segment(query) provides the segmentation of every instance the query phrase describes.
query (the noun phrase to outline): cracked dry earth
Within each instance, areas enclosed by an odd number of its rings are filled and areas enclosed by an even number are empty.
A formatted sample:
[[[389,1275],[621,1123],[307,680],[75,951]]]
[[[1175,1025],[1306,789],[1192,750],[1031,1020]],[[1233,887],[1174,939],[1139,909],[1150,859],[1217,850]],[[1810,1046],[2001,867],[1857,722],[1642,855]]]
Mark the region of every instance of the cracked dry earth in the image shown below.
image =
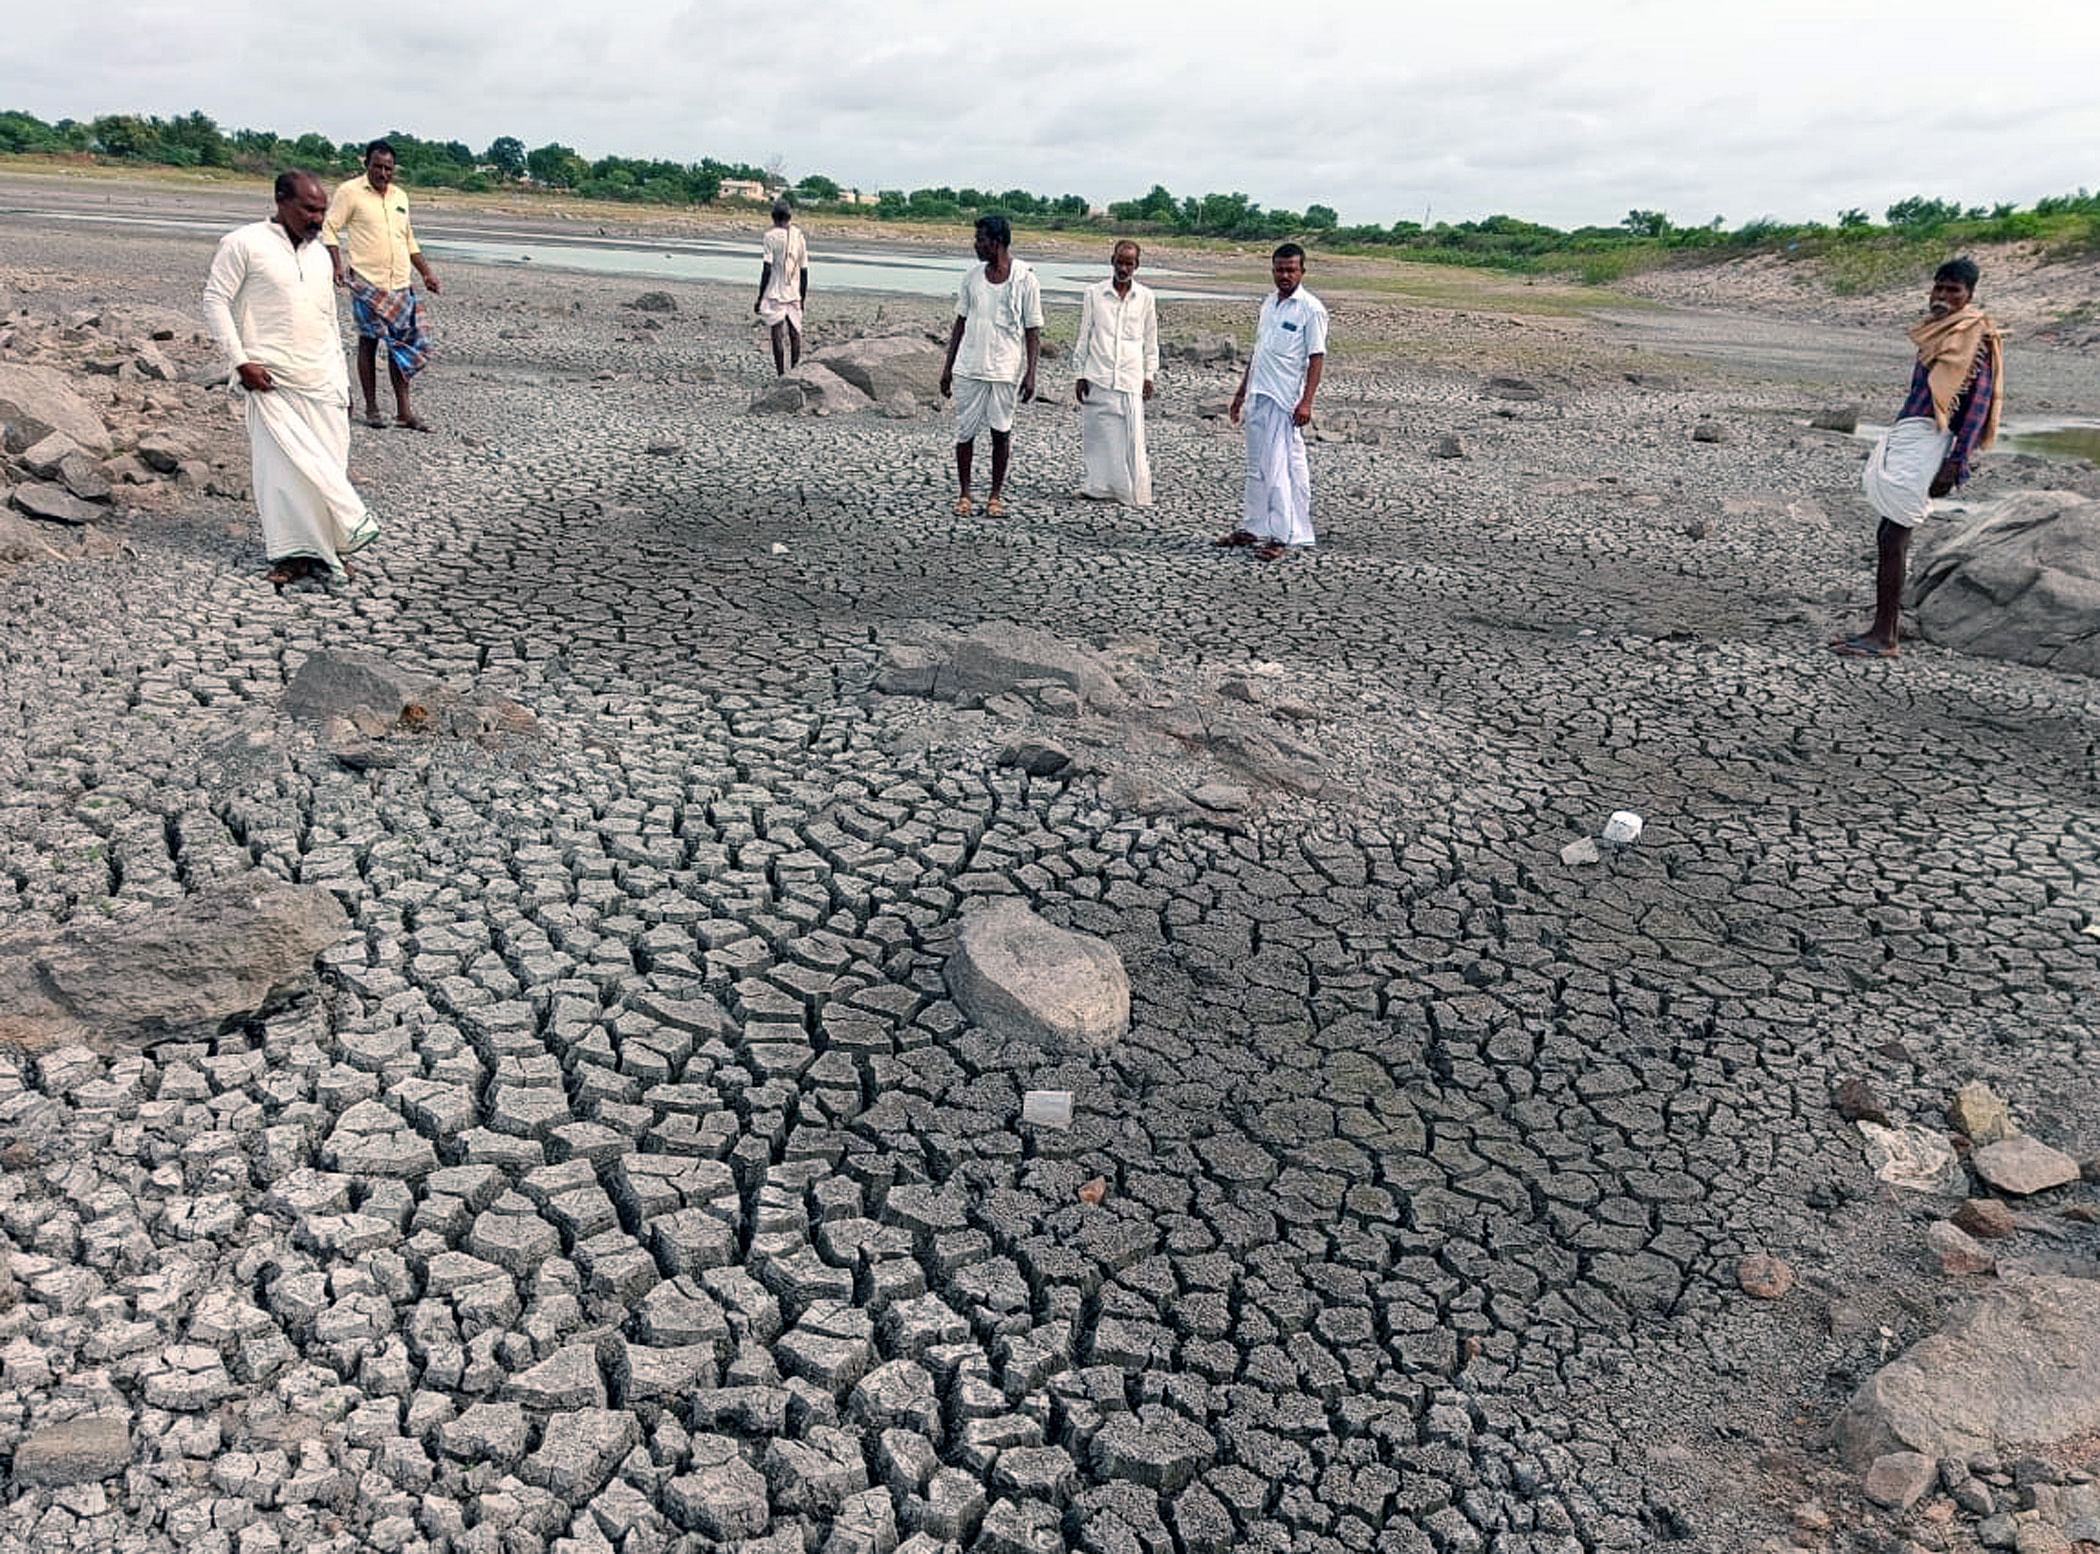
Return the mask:
[[[2090,683],[1917,649],[1895,664],[1832,663],[1823,633],[1861,607],[1867,575],[1854,443],[1801,430],[1802,384],[1683,362],[1629,385],[1618,343],[1563,321],[1535,403],[1482,398],[1490,354],[1408,365],[1338,356],[1327,393],[1395,430],[1313,448],[1322,551],[1266,570],[1206,543],[1238,510],[1238,442],[1193,411],[1224,373],[1170,373],[1152,424],[1159,507],[1134,514],[1063,501],[1078,455],[1068,411],[1024,411],[1008,522],[950,518],[946,430],[934,419],[765,420],[742,411],[764,380],[736,291],[690,286],[656,332],[619,307],[634,284],[450,267],[422,404],[443,436],[356,433],[353,461],[387,528],[350,589],[272,594],[239,504],[133,521],[130,556],[25,569],[1,581],[0,922],[13,928],[137,910],[251,867],[331,888],[355,922],[307,996],[211,1043],[0,1057],[0,1214],[19,1287],[0,1323],[0,1449],[69,1416],[128,1420],[130,1463],[102,1485],[9,1488],[0,1548],[231,1551],[919,1550],[1448,1554],[1768,1546],[1805,1497],[1830,1508],[1829,1548],[1962,1547],[1953,1529],[1893,1528],[1829,1462],[1819,1432],[1873,1366],[1931,1328],[1952,1289],[1828,1102],[1841,1078],[1866,1074],[1899,1114],[1929,1118],[1963,1079],[1984,1077],[2062,1148],[2100,1150],[2097,706]],[[1140,696],[1277,665],[1333,780],[1316,797],[1259,790],[1235,817],[1121,811],[1100,776],[1029,777],[992,759],[1007,723],[871,691],[892,633],[1010,618],[1125,653]],[[1050,1059],[968,1025],[941,973],[965,903],[991,893],[1114,943],[1132,975],[1133,1029],[1099,1060]],[[530,707],[538,735],[424,743],[406,765],[350,771],[278,717],[284,682],[318,648],[363,650]],[[45,310],[120,290],[187,307],[206,244],[66,232],[15,277],[19,304]],[[1640,845],[1586,870],[1558,853],[1622,806],[1648,819]],[[1803,1282],[1775,1303],[1739,1291],[1737,1260],[1760,1249],[1792,1261]],[[1021,1124],[1029,1088],[1076,1092],[1069,1129]],[[1157,785],[1202,780],[1197,756],[1136,752]],[[875,304],[820,295],[818,316],[871,325]],[[1879,357],[1853,372],[1870,403],[1901,381]],[[1732,442],[1689,440],[1708,411],[1728,413]],[[882,327],[942,311],[888,300]]]

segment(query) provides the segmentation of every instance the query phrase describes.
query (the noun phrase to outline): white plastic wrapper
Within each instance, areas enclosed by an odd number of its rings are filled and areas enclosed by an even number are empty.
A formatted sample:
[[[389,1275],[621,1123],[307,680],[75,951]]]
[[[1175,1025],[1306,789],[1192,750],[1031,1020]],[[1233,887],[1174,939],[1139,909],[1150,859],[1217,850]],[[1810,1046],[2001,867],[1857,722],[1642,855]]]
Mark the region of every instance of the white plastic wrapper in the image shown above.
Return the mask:
[[[1023,1092],[1022,1121],[1027,1124],[1060,1128],[1069,1127],[1073,1114],[1073,1092],[1045,1090]]]
[[[1639,814],[1629,811],[1618,811],[1609,816],[1603,829],[1602,840],[1617,845],[1630,844],[1638,839],[1643,829],[1643,820]]]

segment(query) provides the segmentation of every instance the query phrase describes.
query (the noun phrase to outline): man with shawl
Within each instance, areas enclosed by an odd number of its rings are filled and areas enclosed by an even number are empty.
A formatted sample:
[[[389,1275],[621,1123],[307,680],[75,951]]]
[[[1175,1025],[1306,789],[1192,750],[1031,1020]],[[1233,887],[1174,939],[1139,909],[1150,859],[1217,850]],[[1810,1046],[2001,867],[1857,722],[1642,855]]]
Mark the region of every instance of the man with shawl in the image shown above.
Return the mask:
[[[1145,441],[1144,404],[1153,396],[1159,364],[1156,309],[1153,293],[1134,279],[1141,257],[1138,243],[1124,238],[1112,248],[1111,277],[1088,288],[1082,295],[1081,321],[1074,347],[1075,392],[1080,408],[1084,478],[1080,494],[1092,500],[1112,500],[1135,506],[1151,506],[1152,486]]]
[[[276,216],[238,228],[221,240],[203,291],[204,316],[243,392],[252,454],[252,483],[274,586],[313,576],[340,583],[352,574],[343,559],[376,539],[379,526],[347,478],[349,389],[332,289],[332,268],[316,241],[328,207],[327,194],[310,174],[287,171],[275,181]]]
[[[420,251],[411,223],[408,198],[396,181],[396,155],[388,141],[375,139],[367,148],[364,174],[340,184],[330,201],[322,235],[333,263],[335,284],[349,290],[359,334],[358,367],[366,424],[376,429],[385,425],[376,400],[376,356],[384,341],[397,412],[396,425],[421,432],[433,430],[411,407],[408,381],[428,363],[429,349],[413,280],[418,274],[434,296],[443,289]]]
[[[1993,446],[2001,415],[2004,387],[2002,342],[1998,329],[1972,301],[1980,271],[1972,260],[1959,257],[1940,266],[1933,279],[1927,317],[1908,331],[1918,351],[1909,393],[1893,426],[1875,447],[1862,474],[1862,486],[1879,516],[1875,616],[1865,633],[1834,637],[1829,646],[1842,657],[1894,658],[1898,653],[1898,629],[1908,547],[1914,526],[1929,514],[1933,500],[1944,497],[1969,477],[1972,458]]]
[[[792,207],[785,197],[775,200],[771,212],[773,225],[763,241],[761,279],[754,311],[769,329],[777,377],[800,363],[803,339],[803,318],[809,282],[808,251],[801,230],[792,225]]]

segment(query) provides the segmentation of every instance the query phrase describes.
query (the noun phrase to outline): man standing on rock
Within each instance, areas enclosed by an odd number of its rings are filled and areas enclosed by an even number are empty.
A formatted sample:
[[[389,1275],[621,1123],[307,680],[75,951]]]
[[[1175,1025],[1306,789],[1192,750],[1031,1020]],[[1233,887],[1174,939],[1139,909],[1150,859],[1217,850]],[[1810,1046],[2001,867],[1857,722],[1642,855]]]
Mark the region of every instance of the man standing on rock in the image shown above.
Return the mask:
[[[1994,445],[2004,397],[2002,343],[1998,329],[1972,301],[1980,270],[1971,259],[1957,258],[1938,267],[1929,295],[1928,316],[1908,331],[1918,351],[1910,391],[1891,429],[1876,446],[1863,471],[1861,484],[1878,515],[1875,616],[1865,633],[1833,637],[1829,646],[1842,657],[1895,658],[1898,654],[1898,629],[1908,547],[1914,527],[1929,514],[1933,500],[1945,497],[1969,476],[1971,459]]]
[[[312,575],[339,583],[352,575],[342,557],[362,548],[378,536],[378,525],[347,478],[349,389],[332,289],[332,268],[317,241],[328,209],[328,195],[310,174],[282,173],[275,183],[276,216],[237,229],[221,240],[204,289],[204,316],[243,389],[252,460],[251,480],[275,587]]]
[[[773,226],[764,239],[762,274],[754,311],[769,328],[777,376],[783,376],[790,366],[799,366],[802,349],[803,316],[809,281],[807,248],[800,230],[792,226],[792,207],[783,196],[772,205]]]
[[[333,264],[335,284],[349,289],[359,334],[358,367],[366,424],[376,429],[385,426],[376,399],[376,360],[379,343],[385,341],[391,382],[397,407],[396,425],[418,431],[433,430],[411,407],[408,381],[427,364],[429,349],[413,279],[418,274],[434,296],[442,287],[423,257],[411,226],[408,197],[395,181],[396,153],[387,141],[374,140],[366,149],[364,174],[340,184],[329,204],[323,234]]]
[[[1155,296],[1134,279],[1142,255],[1136,242],[1125,238],[1114,245],[1111,258],[1112,276],[1083,292],[1081,320],[1074,350],[1077,401],[1080,405],[1084,478],[1080,495],[1093,500],[1113,500],[1135,506],[1151,506],[1152,494],[1144,425],[1144,403],[1152,398],[1159,364]]]
[[[939,387],[943,396],[955,399],[957,413],[955,459],[960,488],[953,510],[958,517],[972,514],[972,459],[977,433],[989,428],[992,445],[991,484],[985,512],[996,519],[1006,516],[1003,494],[1016,406],[1035,399],[1042,312],[1038,279],[1030,267],[1010,257],[1011,227],[1003,216],[980,216],[975,225],[975,253],[981,262],[963,278]]]
[[[1324,304],[1302,286],[1305,255],[1299,244],[1285,243],[1273,251],[1272,276],[1277,290],[1262,303],[1256,340],[1242,382],[1228,409],[1236,426],[1245,414],[1247,473],[1243,526],[1213,542],[1224,547],[1252,546],[1256,560],[1280,561],[1292,548],[1313,546],[1315,533],[1310,514],[1310,476],[1302,429],[1311,422],[1315,397],[1323,374],[1328,317]]]

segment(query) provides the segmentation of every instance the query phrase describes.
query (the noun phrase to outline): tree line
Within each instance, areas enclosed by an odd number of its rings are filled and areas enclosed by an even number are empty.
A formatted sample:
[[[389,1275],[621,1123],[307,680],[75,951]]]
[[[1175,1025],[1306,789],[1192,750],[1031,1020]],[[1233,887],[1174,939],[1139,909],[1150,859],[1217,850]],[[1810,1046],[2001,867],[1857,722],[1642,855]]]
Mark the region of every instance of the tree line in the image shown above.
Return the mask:
[[[1500,214],[1478,220],[1344,225],[1330,206],[1266,210],[1241,192],[1178,197],[1157,183],[1146,194],[1095,210],[1083,196],[947,187],[881,190],[850,205],[854,213],[885,221],[951,224],[995,212],[1038,227],[1265,242],[1291,238],[1336,250],[1390,251],[1413,259],[1517,270],[1573,271],[1590,280],[1604,281],[1676,254],[1708,250],[1781,248],[1836,255],[1870,283],[1871,260],[1927,243],[2041,240],[2084,251],[2100,248],[2100,197],[2085,191],[2038,200],[2030,209],[2007,203],[1983,207],[1919,195],[1889,205],[1878,225],[1861,208],[1842,211],[1834,223],[1782,223],[1767,215],[1730,229],[1721,216],[1701,225],[1682,225],[1660,210],[1633,209],[1618,224],[1561,229]],[[610,156],[592,160],[557,142],[529,149],[517,137],[501,136],[479,152],[459,141],[436,141],[393,130],[399,177],[405,185],[462,189],[542,188],[598,199],[676,206],[716,204],[731,182],[791,195],[802,208],[845,207],[846,192],[836,180],[814,173],[792,182],[775,169],[705,157],[690,163]],[[224,131],[202,111],[172,118],[123,114],[47,123],[23,111],[0,111],[0,153],[75,154],[107,160],[270,173],[289,166],[348,176],[360,168],[365,142],[336,142],[315,132],[288,139],[266,129]]]

